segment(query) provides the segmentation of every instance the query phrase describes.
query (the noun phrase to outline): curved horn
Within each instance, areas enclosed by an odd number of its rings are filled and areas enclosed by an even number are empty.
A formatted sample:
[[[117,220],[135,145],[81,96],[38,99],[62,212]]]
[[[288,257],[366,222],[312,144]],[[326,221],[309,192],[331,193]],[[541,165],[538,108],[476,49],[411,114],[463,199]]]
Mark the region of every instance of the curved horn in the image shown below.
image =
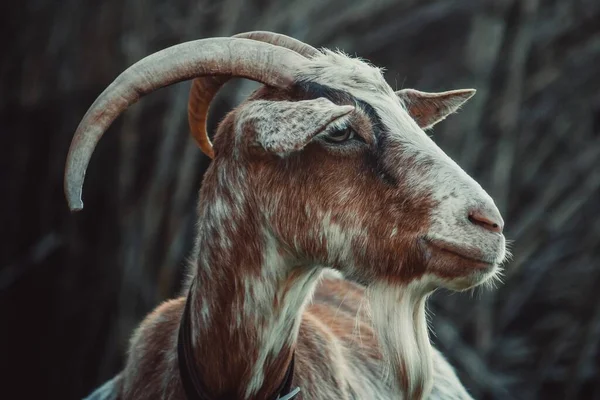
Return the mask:
[[[83,208],[81,197],[82,187],[87,166],[96,145],[106,130],[122,111],[145,95],[163,87],[185,80],[210,75],[239,76],[277,87],[284,88],[294,83],[294,68],[305,59],[293,51],[269,44],[246,39],[232,38],[209,38],[183,43],[160,51],[141,60],[124,71],[96,100],[84,116],[75,133],[67,158],[65,174],[65,192],[69,206],[72,211],[77,211]]]
[[[222,86],[226,84],[232,77],[218,76],[220,77],[205,77],[194,79],[190,91],[188,106],[188,120],[191,133],[198,144],[203,153],[214,159],[214,151],[207,133],[207,124],[208,112],[210,104]],[[253,31],[251,32],[242,33],[232,36],[235,38],[243,38],[268,43],[291,50],[307,58],[312,57],[320,53],[317,49],[307,44],[288,36],[271,32],[261,31]]]
[[[243,38],[271,44],[291,50],[305,57],[309,58],[314,56],[320,54],[319,50],[301,41],[286,35],[265,31],[252,31],[234,35],[233,38]]]

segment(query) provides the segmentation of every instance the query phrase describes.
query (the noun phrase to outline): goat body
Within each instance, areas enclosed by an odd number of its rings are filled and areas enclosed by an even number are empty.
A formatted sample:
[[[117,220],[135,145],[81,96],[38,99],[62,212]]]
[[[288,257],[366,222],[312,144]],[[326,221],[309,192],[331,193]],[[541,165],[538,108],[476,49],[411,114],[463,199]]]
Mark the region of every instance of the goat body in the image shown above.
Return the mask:
[[[366,312],[367,306],[363,288],[340,277],[327,276],[318,284],[311,303],[303,310],[297,310],[301,318],[296,340],[285,343],[285,347],[296,352],[296,364],[293,385],[302,388],[298,399],[399,399],[404,398],[399,390],[390,388],[382,376],[389,372],[378,349],[376,336]],[[126,367],[120,376],[116,390],[122,399],[185,399],[179,376],[177,357],[177,338],[179,323],[186,298],[182,297],[163,303],[145,319],[132,339],[129,359]],[[244,385],[239,384],[261,366],[249,359],[243,360],[254,349],[240,348],[233,343],[223,348],[214,347],[221,354],[215,359],[198,358],[207,371],[246,364],[246,378],[239,381],[228,375],[219,376],[215,371],[202,375],[206,384],[213,382],[206,377],[212,376],[222,398],[244,398]],[[438,351],[432,348],[433,384],[431,399],[462,400],[471,399],[448,363]],[[273,367],[267,369],[262,388],[256,398],[273,390],[282,379],[290,352],[285,352],[271,360]],[[272,327],[266,327],[262,334],[271,337],[273,342],[279,333]],[[413,321],[405,321],[408,335],[413,326]],[[204,346],[215,346],[207,335]],[[250,333],[248,328],[247,333],[258,336],[259,332]],[[214,333],[225,336],[223,332]]]

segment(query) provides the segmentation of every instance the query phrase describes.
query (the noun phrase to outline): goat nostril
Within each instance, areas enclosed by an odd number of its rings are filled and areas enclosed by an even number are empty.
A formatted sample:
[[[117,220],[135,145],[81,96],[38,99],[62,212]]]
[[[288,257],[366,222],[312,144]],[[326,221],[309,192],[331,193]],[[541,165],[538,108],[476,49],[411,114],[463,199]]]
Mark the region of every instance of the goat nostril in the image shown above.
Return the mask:
[[[503,223],[494,219],[493,217],[486,215],[485,211],[479,210],[473,210],[468,214],[468,218],[471,223],[478,225],[487,230],[493,232],[501,233],[503,230]]]

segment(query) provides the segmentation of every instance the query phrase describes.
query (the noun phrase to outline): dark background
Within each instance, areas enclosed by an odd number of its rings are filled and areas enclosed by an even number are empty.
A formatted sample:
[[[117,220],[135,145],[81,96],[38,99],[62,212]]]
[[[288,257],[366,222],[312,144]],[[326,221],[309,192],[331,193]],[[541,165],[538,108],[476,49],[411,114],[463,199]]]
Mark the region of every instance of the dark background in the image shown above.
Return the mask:
[[[208,163],[189,137],[186,116],[188,83],[159,91],[128,110],[111,128],[93,156],[84,191],[86,209],[78,215],[69,214],[62,192],[62,172],[69,143],[78,122],[94,99],[123,69],[152,52],[183,41],[256,29],[283,32],[316,46],[337,47],[387,68],[386,76],[393,88],[412,87],[428,91],[473,87],[479,92],[463,109],[434,129],[434,140],[494,197],[506,220],[506,236],[513,241],[514,258],[505,270],[505,282],[495,290],[460,294],[438,293],[431,302],[434,341],[457,369],[465,385],[478,399],[600,399],[600,134],[600,0],[407,1],[257,1],[120,0],[27,0],[2,3],[0,28],[0,164],[0,398],[13,399],[77,399],[120,370],[129,335],[144,315],[161,301],[177,292],[194,233],[194,207],[201,175]],[[232,85],[217,102],[213,122],[251,90],[249,84]]]

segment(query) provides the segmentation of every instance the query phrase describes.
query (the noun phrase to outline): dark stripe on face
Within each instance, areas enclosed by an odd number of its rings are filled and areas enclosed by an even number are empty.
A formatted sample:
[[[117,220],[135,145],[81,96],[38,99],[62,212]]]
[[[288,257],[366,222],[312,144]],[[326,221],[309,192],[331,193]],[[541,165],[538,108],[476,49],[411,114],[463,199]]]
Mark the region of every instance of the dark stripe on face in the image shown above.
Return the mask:
[[[367,162],[380,178],[385,183],[393,186],[397,185],[397,180],[386,169],[381,161],[383,158],[383,152],[386,146],[388,132],[377,112],[369,103],[357,98],[345,91],[329,87],[318,83],[307,81],[303,81],[296,83],[306,99],[326,98],[336,104],[343,105],[352,104],[362,109],[367,115],[370,120],[373,132],[375,136],[377,146],[373,151],[368,153]]]
[[[358,99],[346,91],[336,89],[314,82],[301,82],[297,84],[305,95],[307,99],[325,98],[336,104],[342,105],[347,104],[353,104],[362,108],[370,119],[376,137],[378,140],[385,129],[379,116],[376,111],[371,105],[360,99]]]

